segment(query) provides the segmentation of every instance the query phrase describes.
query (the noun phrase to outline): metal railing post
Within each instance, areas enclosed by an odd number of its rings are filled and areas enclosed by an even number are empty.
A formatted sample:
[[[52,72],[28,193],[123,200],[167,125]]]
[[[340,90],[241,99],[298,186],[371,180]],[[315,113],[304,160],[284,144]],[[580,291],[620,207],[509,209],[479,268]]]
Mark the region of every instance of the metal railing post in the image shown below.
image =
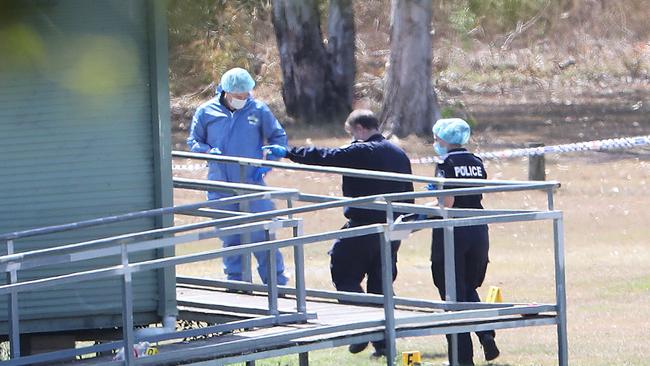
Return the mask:
[[[10,344],[10,355],[11,359],[20,358],[20,335],[19,318],[18,295],[18,291],[12,290],[9,296],[8,303],[9,338]],[[7,274],[8,283],[13,284],[17,283],[17,269],[11,269]],[[7,240],[6,244],[7,248],[7,255],[14,254],[14,247],[13,240]]]
[[[248,282],[252,283],[252,274],[251,253],[241,254],[241,269],[242,281]],[[246,183],[246,166],[240,164],[240,183]],[[240,211],[245,212],[250,212],[250,205],[248,201],[244,201],[239,204]],[[247,233],[240,235],[241,243],[250,243],[252,242],[250,233]]]
[[[380,252],[382,267],[382,285],[384,304],[385,330],[385,337],[387,366],[393,366],[396,354],[396,346],[395,341],[396,337],[395,324],[393,284],[392,253],[392,243],[390,239],[391,228],[387,226],[384,232],[380,234]],[[390,204],[387,210],[389,212]]]
[[[299,366],[309,366],[309,359],[308,355],[310,355],[306,352],[299,354]]]
[[[124,359],[126,365],[133,365],[135,361],[135,358],[133,354],[134,338],[133,325],[134,327],[133,316],[133,303],[132,280],[132,274],[129,267],[129,263],[127,245],[126,243],[121,243],[121,262],[123,271],[122,282],[122,300],[123,304],[122,308],[123,326]]]
[[[296,308],[298,313],[306,313],[306,286],[305,279],[304,256],[304,248],[302,244],[298,244],[293,247],[294,253],[295,278],[296,298]],[[293,238],[298,237],[303,235],[303,224],[301,220],[298,225],[293,227]],[[293,207],[292,200],[287,200],[287,207],[289,208]],[[289,219],[293,219],[293,215],[288,215]]]
[[[298,313],[305,314],[307,313],[306,304],[306,287],[304,275],[305,274],[304,267],[304,249],[302,245],[298,244],[298,245],[293,246],[294,256],[295,277],[296,299],[296,309]],[[309,352],[304,352],[299,354],[299,366],[308,366],[309,362]],[[292,228],[293,233],[293,237],[298,237],[302,235],[303,225],[301,221],[297,224],[299,225]],[[287,208],[289,209],[293,207],[293,202],[291,199],[287,199]],[[291,219],[293,218],[293,214],[289,214],[287,218]]]
[[[555,277],[556,285],[557,326],[558,344],[558,361],[560,366],[568,366],[568,344],[567,327],[566,304],[565,273],[564,243],[563,234],[563,218],[553,219],[554,245]]]
[[[394,223],[394,211],[393,206],[391,201],[387,201],[386,212],[386,221],[389,226]]]
[[[267,279],[268,297],[269,315],[275,316],[279,315],[278,304],[278,287],[276,264],[276,260],[275,253],[278,249],[272,249],[268,250],[267,269]],[[265,230],[265,241],[275,240],[275,235],[269,230]]]
[[[445,226],[443,229],[444,266],[445,278],[445,301],[456,301],[457,297],[456,290],[455,259],[454,228],[453,226]],[[449,340],[450,341],[449,350],[450,354],[448,356],[452,366],[458,366],[458,334],[455,333],[450,335]],[[442,219],[447,219],[449,216],[444,204],[444,198],[438,201]],[[438,189],[444,189],[443,185],[439,184]]]

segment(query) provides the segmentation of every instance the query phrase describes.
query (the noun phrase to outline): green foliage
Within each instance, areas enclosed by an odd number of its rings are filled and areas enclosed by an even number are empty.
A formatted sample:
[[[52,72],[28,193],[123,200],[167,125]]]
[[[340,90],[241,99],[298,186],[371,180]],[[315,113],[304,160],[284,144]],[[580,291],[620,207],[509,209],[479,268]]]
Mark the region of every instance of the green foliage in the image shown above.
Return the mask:
[[[452,105],[448,105],[441,108],[440,112],[441,118],[461,118],[465,120],[469,124],[472,129],[475,128],[478,122],[462,102],[458,101]]]
[[[471,30],[475,28],[476,24],[476,14],[471,11],[469,7],[465,6],[459,6],[450,11],[449,21],[453,29],[457,32],[462,35],[467,35]]]
[[[170,87],[173,95],[189,93],[206,86],[228,69],[237,66],[249,69],[254,72],[254,52],[257,42],[264,41],[269,35],[263,27],[256,27],[256,22],[269,20],[271,5],[270,0],[241,0],[237,1],[219,0],[169,0],[168,12],[170,61]],[[267,33],[261,36],[255,33]]]
[[[443,107],[440,113],[441,113],[441,118],[452,118],[456,116],[456,114],[454,108],[451,106],[447,106]]]
[[[552,0],[468,0],[468,5],[470,10],[476,17],[481,19],[483,23],[490,24],[497,28],[496,30],[506,31],[515,28],[518,22],[530,19],[546,7]],[[555,0],[554,3],[560,3],[561,1]]]
[[[479,33],[489,38],[496,35],[510,32],[516,29],[518,24],[522,24],[539,14],[550,6],[554,8],[561,8],[565,0],[463,0],[451,2],[443,10],[447,12],[449,23],[454,31],[459,35],[462,40],[467,40],[472,33]]]

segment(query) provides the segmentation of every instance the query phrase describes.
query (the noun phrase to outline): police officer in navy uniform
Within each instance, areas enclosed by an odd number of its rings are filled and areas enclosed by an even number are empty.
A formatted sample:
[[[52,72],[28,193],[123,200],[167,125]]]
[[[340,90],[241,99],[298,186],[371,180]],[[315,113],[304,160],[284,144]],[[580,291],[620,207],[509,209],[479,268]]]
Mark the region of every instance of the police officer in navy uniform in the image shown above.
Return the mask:
[[[456,278],[456,300],[462,302],[481,302],[477,290],[482,284],[487,270],[489,245],[488,228],[487,224],[454,228],[455,270]],[[435,141],[434,148],[441,160],[436,167],[436,176],[444,178],[479,179],[487,179],[487,174],[481,159],[462,147],[470,138],[470,127],[464,120],[456,118],[438,120],[433,127]],[[443,229],[433,229],[431,267],[434,284],[438,288],[441,298],[445,299],[445,281]],[[482,209],[482,194],[444,197],[444,207]],[[460,333],[458,337],[458,360],[461,365],[473,365],[473,348],[470,333]],[[495,332],[492,330],[476,332],[482,346],[486,360],[491,361],[498,357],[499,351],[494,340]],[[460,188],[445,185],[444,189]],[[451,338],[447,335],[448,345]],[[436,189],[430,185],[428,189]]]
[[[351,144],[338,148],[296,147],[287,148],[279,145],[273,145],[262,147],[272,154],[290,159],[295,162],[307,164],[412,174],[410,160],[402,149],[385,139],[380,133],[378,120],[370,110],[354,110],[348,117],[345,123],[346,130],[355,139]],[[367,276],[367,293],[383,294],[381,280],[382,268],[380,258],[380,234],[362,236],[336,240],[330,252],[331,260],[330,266],[332,279],[337,291],[363,292],[361,285],[363,278]],[[387,193],[408,192],[413,191],[413,183],[343,176],[342,188],[344,197],[357,197]],[[371,224],[386,222],[386,213],[382,211],[349,207],[345,207],[344,214],[348,221],[342,228],[351,228]],[[397,252],[400,242],[394,240],[392,247],[393,281],[397,274]],[[375,349],[373,356],[377,357],[385,355],[385,341],[372,342]],[[367,347],[367,343],[350,345],[349,351],[353,353],[361,352]]]

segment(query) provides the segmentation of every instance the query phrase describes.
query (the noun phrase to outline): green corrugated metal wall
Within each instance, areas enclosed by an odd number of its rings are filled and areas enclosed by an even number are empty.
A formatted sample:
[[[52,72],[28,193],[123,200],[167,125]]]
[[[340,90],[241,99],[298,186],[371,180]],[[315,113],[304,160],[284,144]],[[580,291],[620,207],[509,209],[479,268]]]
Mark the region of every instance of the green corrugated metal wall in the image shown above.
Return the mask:
[[[158,153],[158,137],[153,135],[151,71],[149,5],[145,0],[85,1],[43,0],[39,1],[5,0],[2,19],[4,24],[0,24],[0,39],[11,52],[3,55],[0,48],[0,233],[71,222],[157,207],[160,187],[156,173],[154,154]],[[23,322],[21,331],[106,327],[120,320],[121,292],[118,278],[19,294],[20,320],[42,319],[36,322]],[[154,220],[143,219],[119,224],[15,241],[16,252],[148,229],[156,227]],[[159,275],[153,271],[134,275],[136,321],[146,322],[155,318],[159,310]],[[19,272],[20,280],[70,272],[70,265]],[[96,268],[98,264],[118,264],[118,257],[74,264],[76,270]],[[6,320],[7,309],[5,298],[0,298],[0,320]],[[156,258],[154,251],[132,257],[138,260]],[[2,322],[0,331],[6,332],[6,323]]]

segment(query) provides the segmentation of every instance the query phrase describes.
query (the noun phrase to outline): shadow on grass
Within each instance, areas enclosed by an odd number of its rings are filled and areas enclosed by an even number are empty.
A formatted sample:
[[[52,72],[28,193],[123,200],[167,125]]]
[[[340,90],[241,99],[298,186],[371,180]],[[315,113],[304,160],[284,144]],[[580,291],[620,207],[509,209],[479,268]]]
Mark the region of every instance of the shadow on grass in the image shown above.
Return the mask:
[[[440,359],[447,359],[447,354],[443,352],[421,352],[421,356],[423,360]],[[513,364],[508,363],[492,362],[482,362],[478,361],[477,365],[502,366],[516,366]],[[423,365],[441,365],[444,363],[430,363],[424,362]]]
[[[447,354],[445,353],[439,352],[441,353],[431,352],[423,352],[422,351],[421,356],[423,359],[427,359],[432,358],[432,359],[441,358],[447,358]]]

